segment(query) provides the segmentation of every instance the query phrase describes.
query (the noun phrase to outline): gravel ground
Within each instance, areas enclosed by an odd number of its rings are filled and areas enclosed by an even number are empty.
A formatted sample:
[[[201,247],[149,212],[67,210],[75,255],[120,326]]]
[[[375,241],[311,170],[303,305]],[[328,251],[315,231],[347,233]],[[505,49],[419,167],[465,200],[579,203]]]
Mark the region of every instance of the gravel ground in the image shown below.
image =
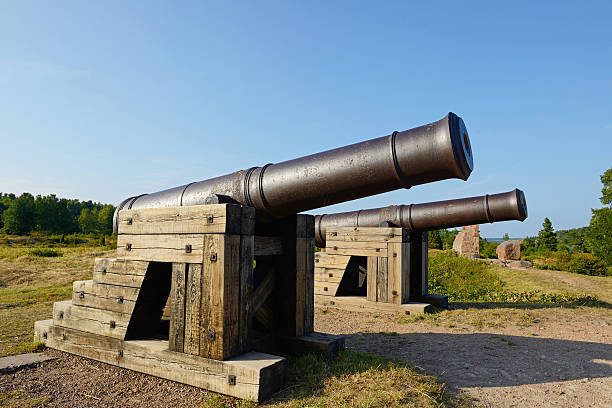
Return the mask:
[[[427,374],[435,375],[452,389],[469,394],[480,405],[487,407],[612,407],[612,312],[605,308],[566,308],[556,307],[531,310],[490,310],[445,312],[447,317],[438,321],[423,320],[398,323],[397,317],[338,311],[318,311],[315,323],[315,330],[347,335],[347,348],[378,354],[406,361],[425,370]]]
[[[503,309],[455,310],[422,320],[391,315],[378,315],[331,310],[316,309],[315,330],[346,335],[348,348],[406,361],[421,368],[428,374],[436,375],[454,391],[467,393],[480,405],[488,407],[612,407],[612,310],[605,308],[568,308],[557,307],[528,310]],[[33,402],[52,407],[196,407],[216,395],[202,390],[52,350],[47,350],[58,359],[0,376],[0,393],[11,393],[16,406],[34,406]],[[19,394],[30,399],[19,405]]]

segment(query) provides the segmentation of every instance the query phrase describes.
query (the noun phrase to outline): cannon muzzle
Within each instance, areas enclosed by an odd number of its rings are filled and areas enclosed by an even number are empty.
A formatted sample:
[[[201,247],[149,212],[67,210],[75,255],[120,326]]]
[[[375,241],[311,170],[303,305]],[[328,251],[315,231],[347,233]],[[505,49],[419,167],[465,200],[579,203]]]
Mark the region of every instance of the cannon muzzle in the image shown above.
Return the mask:
[[[327,227],[379,227],[383,222],[399,227],[407,228],[413,231],[421,231],[511,220],[518,220],[522,221],[527,218],[527,207],[524,193],[519,188],[508,192],[460,199],[408,205],[403,205],[341,213],[319,215],[315,217],[315,238],[318,247],[325,247]]]
[[[402,132],[394,132],[390,135],[300,158],[279,163],[250,168],[219,177],[192,183],[154,193],[131,197],[123,201],[117,208],[114,219],[115,233],[117,226],[117,212],[124,208],[147,208],[195,205],[226,201],[253,207],[260,213],[272,217],[281,217],[321,207],[411,186],[452,178],[467,179],[473,168],[473,158],[467,131],[462,118],[450,112],[446,117],[436,122]]]

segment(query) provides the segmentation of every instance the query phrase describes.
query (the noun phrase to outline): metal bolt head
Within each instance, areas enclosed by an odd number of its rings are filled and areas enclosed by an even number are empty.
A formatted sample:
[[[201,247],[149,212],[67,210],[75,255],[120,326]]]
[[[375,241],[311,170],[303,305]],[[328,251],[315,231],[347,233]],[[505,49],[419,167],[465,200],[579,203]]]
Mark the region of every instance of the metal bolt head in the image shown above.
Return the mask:
[[[127,225],[131,225],[133,224],[133,220],[132,218],[128,218],[127,221]]]
[[[126,245],[126,249],[127,251],[131,251],[132,247],[132,244],[131,243],[127,243]]]
[[[110,325],[109,323],[111,329],[114,329],[116,326],[116,322],[114,321],[110,321]]]
[[[185,252],[187,253],[191,253],[192,251],[192,246],[191,244],[187,244],[186,246],[185,244]]]
[[[64,312],[62,311],[60,312],[59,313],[59,319],[63,319],[64,315]]]
[[[119,296],[118,299],[118,303],[122,304],[124,301],[124,300],[123,296]]]
[[[79,298],[82,299],[86,298],[85,297],[85,292],[83,291],[82,290],[79,294]]]
[[[43,332],[43,338],[46,339],[47,339],[48,335],[47,332]]]
[[[210,255],[210,261],[215,262],[217,261],[217,254],[216,252],[212,252]]]
[[[101,272],[102,274],[106,274],[107,273],[107,269],[105,268],[103,268]]]
[[[236,376],[234,375],[228,375],[228,384],[231,385],[236,385]]]
[[[392,294],[393,296],[397,296],[398,294],[399,293],[395,290],[392,290]]]
[[[214,216],[212,215],[208,215],[207,218],[207,223],[213,223],[214,221]]]

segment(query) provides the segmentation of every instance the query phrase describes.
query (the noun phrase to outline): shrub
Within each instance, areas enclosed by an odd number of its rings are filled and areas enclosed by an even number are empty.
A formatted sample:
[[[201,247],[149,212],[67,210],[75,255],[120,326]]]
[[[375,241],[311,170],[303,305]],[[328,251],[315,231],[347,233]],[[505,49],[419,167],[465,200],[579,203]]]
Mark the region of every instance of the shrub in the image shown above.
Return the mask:
[[[605,264],[603,261],[592,254],[586,253],[579,253],[577,254],[573,254],[571,259],[567,265],[567,270],[571,272],[589,275],[599,276],[603,276],[607,275],[607,269]]]
[[[42,257],[56,257],[63,256],[63,254],[61,251],[51,248],[37,248],[30,250],[28,253],[31,255]]]

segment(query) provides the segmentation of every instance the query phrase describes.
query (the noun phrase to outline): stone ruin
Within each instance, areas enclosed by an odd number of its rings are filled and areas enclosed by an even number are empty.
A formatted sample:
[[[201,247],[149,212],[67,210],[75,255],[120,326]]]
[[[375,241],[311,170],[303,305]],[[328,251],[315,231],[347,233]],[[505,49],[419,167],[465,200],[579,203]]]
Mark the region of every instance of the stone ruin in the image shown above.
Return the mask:
[[[468,226],[464,226],[458,234],[455,239],[453,243],[453,249],[463,256],[471,258],[479,258],[479,225],[472,225]]]

